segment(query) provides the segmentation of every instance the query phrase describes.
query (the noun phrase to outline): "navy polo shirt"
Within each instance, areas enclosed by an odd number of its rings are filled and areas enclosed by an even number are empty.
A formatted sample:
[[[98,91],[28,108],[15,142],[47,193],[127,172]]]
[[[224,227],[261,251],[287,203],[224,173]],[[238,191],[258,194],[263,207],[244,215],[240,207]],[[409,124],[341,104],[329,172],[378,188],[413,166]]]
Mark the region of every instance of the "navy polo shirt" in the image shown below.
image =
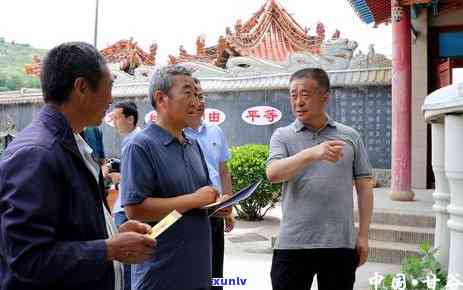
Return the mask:
[[[187,139],[182,143],[167,131],[155,124],[151,124],[133,137],[126,146],[122,155],[121,166],[121,174],[124,181],[121,185],[122,206],[138,204],[151,197],[168,198],[191,193],[204,186],[210,185],[206,164],[201,150],[196,141]],[[158,290],[167,289],[187,289],[208,288],[211,276],[211,238],[209,221],[205,210],[195,209],[185,213],[183,217],[157,238],[158,244],[153,257],[146,262],[132,267],[132,289],[154,289]]]

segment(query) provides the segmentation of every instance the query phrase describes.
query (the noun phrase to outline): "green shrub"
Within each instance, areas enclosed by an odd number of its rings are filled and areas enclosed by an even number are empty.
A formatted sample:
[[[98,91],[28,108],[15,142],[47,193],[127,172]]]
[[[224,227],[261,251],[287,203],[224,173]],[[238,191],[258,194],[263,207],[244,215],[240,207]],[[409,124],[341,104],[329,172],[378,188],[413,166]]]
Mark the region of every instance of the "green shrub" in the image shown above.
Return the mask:
[[[402,263],[400,274],[404,275],[406,279],[406,290],[421,290],[430,289],[426,283],[428,275],[429,277],[435,274],[436,282],[436,286],[435,290],[444,290],[446,285],[446,274],[441,265],[437,260],[435,256],[438,249],[431,249],[428,242],[425,242],[420,245],[420,253],[421,257],[411,256],[406,257]],[[388,274],[384,276],[384,279],[376,289],[380,290],[390,290],[397,289],[393,284],[394,279],[398,273],[396,274]],[[370,289],[375,289],[372,285]]]
[[[281,184],[270,184],[267,180],[265,172],[266,165],[265,163],[268,157],[269,150],[267,145],[250,144],[231,148],[231,152],[232,156],[228,163],[230,169],[232,180],[233,191],[236,192],[253,182],[259,179],[263,179],[262,183],[259,187],[254,195],[244,201],[240,202],[239,206],[235,207],[239,217],[250,221],[257,220],[262,220],[268,210],[274,207],[280,194]]]

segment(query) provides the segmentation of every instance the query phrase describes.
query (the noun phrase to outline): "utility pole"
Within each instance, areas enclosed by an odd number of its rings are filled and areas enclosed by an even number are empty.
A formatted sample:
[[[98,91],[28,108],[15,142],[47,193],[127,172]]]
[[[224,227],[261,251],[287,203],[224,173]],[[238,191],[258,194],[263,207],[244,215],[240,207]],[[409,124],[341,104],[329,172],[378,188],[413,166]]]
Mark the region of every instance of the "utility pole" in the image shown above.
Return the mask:
[[[98,20],[99,4],[99,0],[96,0],[95,18],[94,27],[94,46],[97,47],[97,42],[98,26]]]

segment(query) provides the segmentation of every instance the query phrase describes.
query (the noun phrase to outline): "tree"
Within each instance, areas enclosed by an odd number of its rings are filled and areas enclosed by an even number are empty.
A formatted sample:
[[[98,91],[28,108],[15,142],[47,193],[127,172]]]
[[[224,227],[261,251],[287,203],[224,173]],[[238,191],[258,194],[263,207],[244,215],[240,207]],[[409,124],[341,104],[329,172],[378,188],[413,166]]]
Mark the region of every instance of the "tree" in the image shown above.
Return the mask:
[[[233,192],[237,192],[244,187],[260,179],[264,181],[258,188],[253,196],[245,200],[240,202],[239,206],[235,207],[239,217],[250,221],[261,220],[271,208],[273,208],[280,195],[281,188],[281,184],[270,184],[267,180],[265,172],[266,165],[265,163],[268,157],[269,151],[268,145],[254,144],[250,144],[231,148],[231,158],[228,162],[232,179]]]
[[[6,81],[6,87],[10,89],[8,90],[17,90],[23,87],[23,84],[22,79],[20,76],[16,75],[11,75]]]

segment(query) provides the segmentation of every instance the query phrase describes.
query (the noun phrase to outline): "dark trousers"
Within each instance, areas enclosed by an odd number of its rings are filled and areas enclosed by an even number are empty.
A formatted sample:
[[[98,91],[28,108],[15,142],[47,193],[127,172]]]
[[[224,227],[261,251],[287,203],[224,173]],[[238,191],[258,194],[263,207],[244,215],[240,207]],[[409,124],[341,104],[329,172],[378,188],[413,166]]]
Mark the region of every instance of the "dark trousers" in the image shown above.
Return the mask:
[[[131,290],[131,265],[129,264],[123,264],[124,270],[124,290]],[[114,218],[116,226],[118,227],[122,224],[125,223],[128,219],[125,213],[126,212],[118,212],[114,214]]]
[[[315,274],[317,275],[318,287],[319,290],[352,290],[355,280],[355,274],[359,261],[359,257],[355,249],[337,248],[339,249],[320,249],[274,250],[271,272],[271,277],[273,290],[303,290],[310,289]]]
[[[212,278],[223,278],[224,251],[224,223],[223,218],[219,218],[211,217],[210,220],[211,225],[212,241]],[[221,290],[224,288],[221,286],[215,286],[210,289],[217,290]]]

